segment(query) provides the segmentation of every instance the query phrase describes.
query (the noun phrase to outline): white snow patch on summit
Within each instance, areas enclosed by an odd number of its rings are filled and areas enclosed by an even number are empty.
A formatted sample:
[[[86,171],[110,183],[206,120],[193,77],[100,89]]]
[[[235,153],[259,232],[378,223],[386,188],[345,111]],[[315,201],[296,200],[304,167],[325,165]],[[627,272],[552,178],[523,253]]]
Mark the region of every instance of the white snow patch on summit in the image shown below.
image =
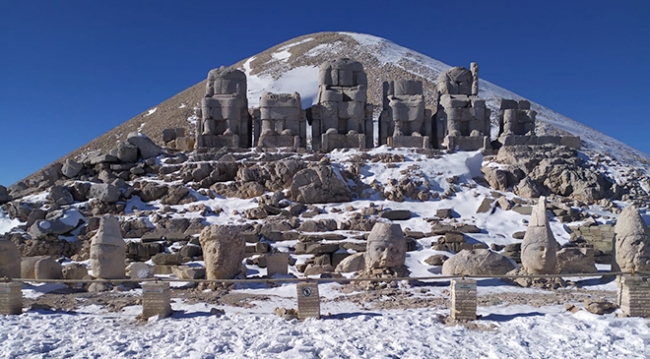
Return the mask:
[[[143,116],[146,117],[147,117],[151,115],[157,111],[157,107],[152,109],[151,109]]]
[[[250,57],[243,65],[243,69],[247,77],[247,82],[248,92],[247,96],[250,107],[258,107],[260,98],[263,92],[286,93],[298,92],[300,94],[303,108],[310,107],[317,102],[318,86],[318,67],[304,66],[294,68],[285,72],[277,79],[269,75],[252,75],[250,65],[255,57]]]

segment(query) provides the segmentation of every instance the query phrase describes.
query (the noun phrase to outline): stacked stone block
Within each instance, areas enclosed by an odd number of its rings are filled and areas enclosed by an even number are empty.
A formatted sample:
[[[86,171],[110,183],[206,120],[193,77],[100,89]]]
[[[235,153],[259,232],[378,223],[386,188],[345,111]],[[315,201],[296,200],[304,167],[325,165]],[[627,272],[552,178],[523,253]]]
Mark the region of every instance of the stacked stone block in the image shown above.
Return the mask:
[[[537,112],[530,109],[530,102],[525,100],[501,99],[500,104],[500,112],[499,116],[500,132],[498,141],[504,146],[523,145],[544,145],[551,144],[560,145],[576,149],[580,149],[580,138],[577,136],[535,136],[535,124]]]
[[[255,143],[259,147],[273,148],[278,147],[306,148],[306,120],[305,113],[302,109],[300,95],[296,92],[289,94],[277,94],[266,92],[260,97],[260,106],[259,110],[253,110]]]
[[[22,313],[22,283],[16,282],[4,282],[0,284],[0,315],[17,315]]]
[[[625,316],[650,318],[650,282],[646,276],[646,278],[638,276],[626,276],[617,277],[618,287],[618,304]]]
[[[302,320],[308,318],[315,318],[320,319],[320,300],[318,287],[318,283],[309,283],[301,282],[297,284],[298,318]]]
[[[318,103],[310,108],[306,113],[312,127],[312,149],[328,152],[336,148],[370,148],[374,146],[373,136],[372,105],[367,103],[367,79],[362,63],[345,58],[323,63],[319,71],[319,84]]]
[[[177,150],[182,151],[191,151],[194,147],[194,139],[189,137],[185,137],[185,130],[182,128],[169,128],[163,130],[163,141],[166,147]]]
[[[467,321],[476,320],[477,302],[477,288],[475,280],[461,279],[452,279],[450,288],[451,296],[451,319],[457,321]]]
[[[588,226],[575,226],[569,227],[573,237],[581,237],[594,248],[594,258],[596,263],[606,264],[610,264],[612,260],[614,237],[614,226],[608,225]]]
[[[472,63],[471,70],[461,67],[454,67],[440,74],[437,81],[438,93],[438,109],[436,115],[437,119],[439,139],[442,134],[446,135],[443,140],[443,144],[449,151],[460,150],[476,150],[480,149],[487,150],[490,146],[490,110],[486,107],[484,99],[478,97],[478,65]]]
[[[142,300],[143,310],[142,314],[143,318],[147,318],[155,316],[164,317],[171,315],[171,308],[170,301],[171,295],[169,283],[155,282],[147,282],[142,284]]]
[[[269,253],[265,255],[266,259],[267,271],[267,276],[272,276],[276,274],[280,274],[287,275],[288,273],[289,257],[289,253],[283,253],[277,252],[279,253]]]
[[[196,145],[197,149],[226,147],[237,148],[246,148],[251,147],[252,137],[252,120],[248,111],[246,73],[236,69],[222,67],[210,71],[207,80],[205,96],[202,101],[202,110],[197,129]]]
[[[393,147],[407,147],[432,148],[433,131],[432,114],[431,110],[425,108],[425,102],[422,81],[410,80],[396,80],[383,83],[383,109],[379,121],[379,145],[387,144]]]

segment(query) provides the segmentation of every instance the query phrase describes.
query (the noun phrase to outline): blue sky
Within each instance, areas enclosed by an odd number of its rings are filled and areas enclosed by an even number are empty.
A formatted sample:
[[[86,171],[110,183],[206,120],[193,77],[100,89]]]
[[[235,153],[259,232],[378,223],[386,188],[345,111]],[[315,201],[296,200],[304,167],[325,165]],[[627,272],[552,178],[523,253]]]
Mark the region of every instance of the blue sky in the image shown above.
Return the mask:
[[[81,0],[55,1],[0,1],[0,184],[8,186],[142,112],[203,79],[211,68],[231,64],[293,37],[320,31],[352,31],[380,36],[449,64],[466,66],[472,60],[481,65],[481,77],[568,116],[650,154],[650,142],[647,138],[650,128],[650,1],[575,0],[405,1],[357,0],[303,1],[223,1],[113,0],[104,2]]]

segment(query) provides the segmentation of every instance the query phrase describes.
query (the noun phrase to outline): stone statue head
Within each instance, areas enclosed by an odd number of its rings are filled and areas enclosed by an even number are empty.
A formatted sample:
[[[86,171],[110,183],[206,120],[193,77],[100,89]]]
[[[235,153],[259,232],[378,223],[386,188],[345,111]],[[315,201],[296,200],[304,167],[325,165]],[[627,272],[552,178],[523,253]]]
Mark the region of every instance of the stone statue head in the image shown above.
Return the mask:
[[[528,227],[521,245],[521,258],[523,267],[527,269],[530,273],[545,274],[553,274],[556,262],[557,244],[550,227],[546,211],[546,199],[542,195],[539,199],[538,205],[534,205]]]
[[[527,249],[530,259],[527,263],[529,272],[534,273],[543,273],[547,274],[551,272],[556,262],[556,249],[545,243],[533,243]]]
[[[395,268],[402,266],[405,262],[406,252],[406,241],[400,225],[388,223],[376,223],[369,235],[364,257],[366,270],[372,269]]]

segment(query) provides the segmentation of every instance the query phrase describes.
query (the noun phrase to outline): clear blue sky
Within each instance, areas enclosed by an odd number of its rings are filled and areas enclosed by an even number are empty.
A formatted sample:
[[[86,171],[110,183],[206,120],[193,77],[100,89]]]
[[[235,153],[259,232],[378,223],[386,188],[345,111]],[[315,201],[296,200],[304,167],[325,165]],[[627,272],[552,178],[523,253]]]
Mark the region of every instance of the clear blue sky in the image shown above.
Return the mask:
[[[0,2],[0,184],[9,185],[140,113],[203,79],[211,68],[231,64],[293,37],[320,31],[349,31],[374,34],[452,65],[465,65],[475,60],[481,65],[481,77],[649,153],[650,75],[650,0],[549,0],[383,1],[379,0],[281,1],[218,1],[118,0],[104,1],[74,0],[61,1],[8,0]]]

